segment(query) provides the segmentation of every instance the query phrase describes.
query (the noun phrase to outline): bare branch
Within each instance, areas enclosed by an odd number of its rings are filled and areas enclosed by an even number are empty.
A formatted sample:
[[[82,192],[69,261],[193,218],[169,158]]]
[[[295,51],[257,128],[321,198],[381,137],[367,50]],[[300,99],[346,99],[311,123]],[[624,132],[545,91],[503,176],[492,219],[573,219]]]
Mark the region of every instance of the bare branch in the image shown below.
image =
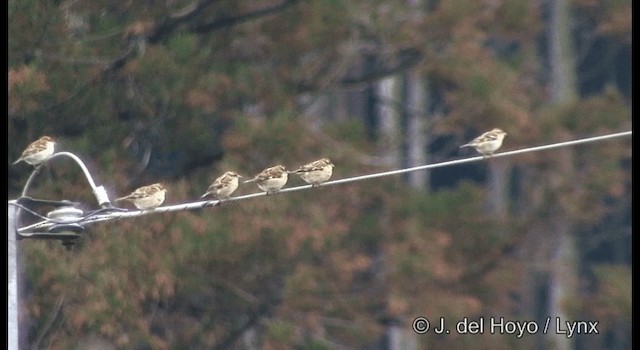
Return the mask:
[[[354,77],[346,77],[339,81],[340,84],[345,87],[353,87],[370,84],[389,76],[402,73],[411,69],[423,60],[423,54],[418,50],[414,48],[406,48],[401,50],[396,54],[392,63],[385,64],[384,62],[377,63],[373,68],[373,70],[362,75]]]
[[[299,2],[301,0],[286,0],[279,4],[264,8],[256,11],[220,19],[207,23],[192,26],[189,30],[195,33],[205,33],[239,24],[257,18],[266,16],[283,10]]]
[[[155,25],[150,34],[147,35],[146,42],[153,44],[163,40],[173,32],[180,25],[192,19],[196,15],[219,0],[204,0],[200,1],[196,1],[183,9],[171,15]]]
[[[58,300],[53,311],[50,315],[48,319],[43,327],[37,336],[31,348],[36,349],[40,348],[40,344],[47,334],[51,328],[60,313],[62,307],[64,302],[65,295],[63,294]]]
[[[195,2],[179,11],[156,23],[148,33],[142,35],[138,40],[144,43],[157,43],[165,39],[175,31],[178,26],[187,22],[206,8],[212,5],[219,0],[203,0]],[[201,25],[193,25],[188,30],[195,33],[203,33],[230,26],[256,18],[280,11],[298,2],[300,0],[287,0],[280,4],[245,14],[225,18]],[[130,45],[129,49],[105,67],[102,74],[107,74],[117,70],[124,66],[135,53],[135,45]]]

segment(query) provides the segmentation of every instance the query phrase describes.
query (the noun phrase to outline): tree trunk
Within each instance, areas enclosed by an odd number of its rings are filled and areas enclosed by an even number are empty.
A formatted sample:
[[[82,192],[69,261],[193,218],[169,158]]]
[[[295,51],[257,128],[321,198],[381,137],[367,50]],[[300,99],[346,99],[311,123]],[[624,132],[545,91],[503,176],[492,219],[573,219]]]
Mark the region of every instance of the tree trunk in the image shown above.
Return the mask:
[[[565,211],[561,204],[557,203],[549,225],[550,238],[554,244],[547,245],[552,248],[550,266],[549,304],[547,309],[551,318],[559,317],[562,322],[570,319],[563,305],[575,295],[575,287],[577,279],[577,269],[578,259],[572,219]],[[549,10],[548,35],[550,71],[551,75],[551,102],[557,104],[562,104],[573,101],[577,95],[577,89],[575,75],[575,54],[572,48],[571,31],[571,16],[569,6],[569,0],[554,0],[548,2]],[[568,185],[575,175],[575,170],[573,164],[573,154],[571,148],[564,148],[556,151],[561,162],[562,178],[566,180],[563,185]],[[572,349],[574,340],[562,334],[550,334],[551,347],[555,349]]]
[[[406,74],[406,113],[407,118],[405,135],[406,139],[407,159],[406,166],[411,167],[427,164],[428,160],[427,147],[428,143],[427,124],[426,116],[427,110],[427,87],[426,83],[418,72],[412,71]],[[412,188],[424,191],[428,189],[429,175],[428,171],[416,171],[408,173],[407,182]]]
[[[487,202],[487,210],[490,216],[504,223],[508,216],[508,193],[510,166],[507,158],[502,158],[500,159],[489,159],[489,194]]]
[[[250,328],[243,332],[242,337],[242,349],[247,350],[257,350],[260,348],[259,344],[258,335],[256,330],[256,326]]]
[[[401,160],[400,139],[400,124],[399,101],[401,101],[400,94],[401,90],[400,77],[396,75],[381,80],[376,86],[377,115],[379,130],[378,134],[380,135],[378,142],[379,149],[383,150],[383,156],[387,161],[385,162],[395,168],[399,168],[402,164]]]
[[[570,0],[548,0],[549,12],[550,16],[548,26],[549,55],[551,79],[551,100],[555,103],[563,103],[575,99],[577,95],[577,90],[575,72],[575,55],[572,44],[571,31],[571,15],[569,9]]]

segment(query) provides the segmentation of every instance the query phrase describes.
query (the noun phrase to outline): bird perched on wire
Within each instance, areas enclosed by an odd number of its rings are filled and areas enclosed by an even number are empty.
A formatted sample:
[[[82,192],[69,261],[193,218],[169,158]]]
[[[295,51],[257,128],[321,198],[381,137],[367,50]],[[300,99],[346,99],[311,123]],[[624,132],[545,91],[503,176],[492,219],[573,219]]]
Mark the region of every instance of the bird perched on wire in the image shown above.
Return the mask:
[[[166,190],[164,186],[160,183],[156,183],[151,185],[147,186],[140,187],[130,194],[126,196],[116,199],[116,202],[121,201],[128,201],[134,204],[138,209],[143,210],[153,209],[159,206],[164,202],[165,198]]]
[[[297,173],[306,183],[310,184],[315,187],[322,183],[327,181],[331,177],[334,164],[327,158],[323,158],[302,166],[295,170],[288,173]]]
[[[239,178],[243,177],[237,173],[233,171],[227,171],[221,176],[216,179],[208,188],[205,194],[204,194],[199,198],[203,198],[209,195],[219,200],[228,199],[233,192],[239,187]]]
[[[42,137],[28,145],[26,149],[23,152],[19,159],[18,159],[12,164],[16,164],[22,161],[34,166],[37,166],[43,163],[51,157],[54,153],[55,143],[54,139],[49,136],[42,136]]]
[[[249,180],[245,181],[245,183],[256,182],[259,188],[269,194],[277,192],[287,183],[288,177],[288,173],[286,167],[282,165],[278,165],[271,167],[264,170],[253,178]]]
[[[461,148],[468,147],[473,147],[480,153],[484,156],[492,156],[494,152],[500,148],[507,133],[502,130],[498,128],[495,128],[490,131],[484,133],[470,142],[459,147]]]

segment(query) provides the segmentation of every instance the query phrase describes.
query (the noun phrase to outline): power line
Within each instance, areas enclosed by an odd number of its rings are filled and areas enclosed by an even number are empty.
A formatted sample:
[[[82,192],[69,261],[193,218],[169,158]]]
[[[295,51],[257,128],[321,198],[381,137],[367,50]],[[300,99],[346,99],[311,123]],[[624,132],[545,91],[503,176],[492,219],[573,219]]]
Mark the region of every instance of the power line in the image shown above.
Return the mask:
[[[150,210],[139,210],[122,212],[120,208],[113,208],[114,212],[102,213],[97,213],[93,215],[86,215],[74,222],[78,224],[83,225],[117,219],[137,217],[154,213],[160,213],[177,211],[198,209],[215,206],[221,202],[218,200],[206,200],[196,202],[165,206],[160,207]],[[488,157],[480,156],[473,157],[395,170],[363,175],[328,181],[316,187],[323,187],[337,185],[412,172],[462,164],[486,160]],[[632,135],[632,131],[626,131],[617,133],[557,143],[498,153],[490,157],[497,158],[511,156],[530,152],[534,152],[600,141]],[[20,228],[18,232],[27,232],[33,230],[37,230],[46,229],[54,224],[50,219]],[[232,197],[223,201],[224,203],[245,200],[268,195],[264,192]],[[284,188],[275,194],[281,194],[311,189],[313,185],[305,185],[294,187]]]

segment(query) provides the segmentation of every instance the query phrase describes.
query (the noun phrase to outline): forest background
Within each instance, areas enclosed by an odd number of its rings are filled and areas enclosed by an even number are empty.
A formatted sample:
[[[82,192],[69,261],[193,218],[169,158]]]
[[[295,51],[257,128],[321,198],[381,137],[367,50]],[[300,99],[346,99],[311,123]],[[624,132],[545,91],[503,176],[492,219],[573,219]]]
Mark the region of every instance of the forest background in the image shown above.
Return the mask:
[[[326,155],[336,164],[334,179],[473,156],[477,153],[457,146],[496,126],[508,132],[502,151],[631,130],[631,0],[449,0],[359,1],[280,0],[54,1],[8,1],[8,164],[17,158],[28,143],[45,134],[57,138],[58,148],[80,156],[113,199],[143,185],[162,181],[168,189],[166,205],[195,201],[215,178],[231,168],[248,177],[280,162],[291,169]],[[201,210],[152,215],[90,226],[69,252],[57,241],[20,240],[21,274],[21,342],[25,348],[230,349],[412,349],[433,348],[614,349],[631,348],[631,141],[625,138],[253,199]],[[414,333],[410,327],[417,316],[453,321],[494,317],[544,324],[546,317],[599,322],[597,335],[477,335]],[[95,210],[95,199],[78,169],[56,158],[36,182],[30,194],[39,198],[75,200]],[[8,199],[17,198],[31,170],[25,163],[9,167]],[[236,194],[257,192],[257,186],[243,184]],[[288,187],[304,184],[292,175]]]

